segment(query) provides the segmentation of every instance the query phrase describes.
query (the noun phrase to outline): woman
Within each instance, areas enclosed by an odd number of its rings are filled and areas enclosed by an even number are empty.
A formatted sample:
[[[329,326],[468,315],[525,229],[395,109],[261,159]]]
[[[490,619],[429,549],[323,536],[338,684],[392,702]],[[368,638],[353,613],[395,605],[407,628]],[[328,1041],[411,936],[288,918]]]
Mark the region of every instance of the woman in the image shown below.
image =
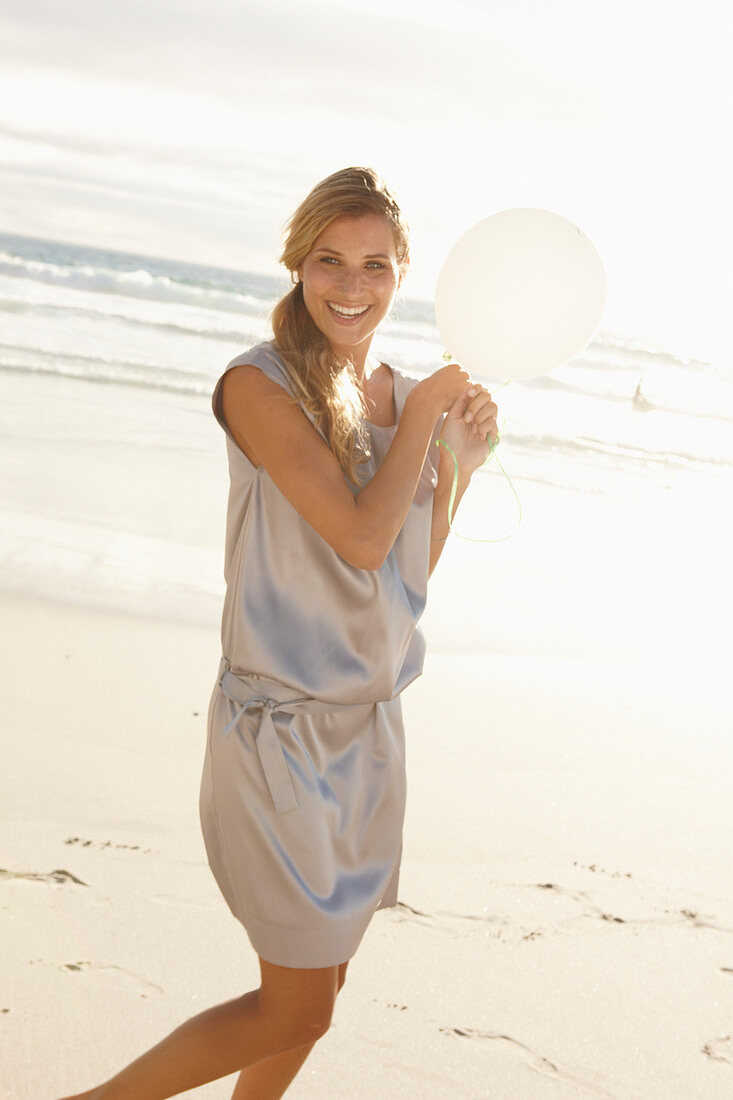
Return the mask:
[[[393,196],[371,169],[349,168],[319,183],[291,218],[282,259],[295,285],[273,310],[273,338],[231,361],[213,392],[213,411],[226,433],[230,472],[225,562],[226,593],[222,622],[222,659],[210,706],[200,802],[202,830],[212,871],[232,912],[242,922],[260,959],[261,987],[192,1018],[100,1088],[66,1100],[159,1100],[240,1070],[234,1100],[272,1100],[283,1095],[315,1042],[327,1029],[345,971],[376,909],[396,904],[405,795],[404,741],[399,694],[421,672],[425,645],[416,625],[425,605],[427,581],[440,555],[449,526],[448,507],[454,476],[454,457],[436,442],[439,436],[454,452],[458,471],[457,502],[497,438],[495,403],[456,363],[418,382],[370,356],[371,337],[390,309],[409,264],[407,228]]]

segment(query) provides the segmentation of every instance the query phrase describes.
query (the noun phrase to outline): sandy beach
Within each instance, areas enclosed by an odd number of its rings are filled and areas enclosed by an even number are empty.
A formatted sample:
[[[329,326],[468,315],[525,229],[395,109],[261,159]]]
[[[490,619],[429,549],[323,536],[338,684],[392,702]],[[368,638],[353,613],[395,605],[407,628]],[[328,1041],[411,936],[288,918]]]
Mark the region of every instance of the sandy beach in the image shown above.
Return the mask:
[[[733,1070],[733,979],[729,779],[732,750],[703,753],[689,739],[690,724],[700,720],[725,743],[711,683],[704,713],[686,685],[655,671],[605,662],[486,656],[435,656],[405,698],[409,746],[409,801],[399,907],[377,915],[354,961],[331,1028],[291,1091],[293,1096],[516,1097],[729,1097]],[[257,983],[256,957],[219,896],[205,860],[196,811],[203,728],[217,638],[212,630],[17,597],[3,598],[6,716],[2,874],[4,1094],[13,1100],[47,1100],[103,1079],[186,1017]],[[225,1098],[233,1083],[223,1080],[189,1094]]]
[[[730,41],[722,3],[544,4],[456,0],[285,0],[107,3],[9,1],[0,21],[0,584],[0,1100],[56,1100],[98,1087],[192,1016],[259,986],[258,957],[220,892],[208,862],[198,811],[208,708],[220,663],[228,477],[225,435],[211,412],[211,394],[227,363],[272,336],[273,308],[298,280],[315,323],[334,347],[368,348],[374,362],[423,379],[455,356],[498,404],[499,448],[472,480],[427,591],[425,672],[403,692],[408,791],[397,905],[376,912],[352,961],[330,1025],[285,1094],[293,1100],[733,1100],[733,328]],[[375,218],[344,222],[369,196],[330,207],[331,184],[303,211],[310,189],[351,164],[379,172],[410,227],[409,257],[389,198],[395,249]],[[334,798],[329,805],[390,835],[388,798]],[[316,649],[281,628],[272,586],[255,602],[300,668]],[[446,260],[465,238],[454,271],[461,324],[436,326]],[[269,574],[273,557],[308,565],[300,534],[257,538]],[[392,560],[389,591],[423,602],[407,551]],[[193,1100],[231,1100],[235,1074],[184,1093]],[[363,874],[339,878],[330,912],[371,886]],[[368,376],[378,421],[389,407],[387,370]],[[364,758],[352,745],[332,757],[341,782]],[[368,668],[344,599],[344,624],[356,657],[343,670]],[[313,622],[322,656],[333,625],[322,601]],[[343,814],[337,827],[360,873],[365,861]],[[394,633],[376,613],[366,629],[389,650]]]
[[[330,1029],[287,1094],[294,1098],[403,1097],[415,1100],[728,1099],[733,1093],[733,897],[729,672],[719,632],[729,617],[718,512],[660,504],[651,516],[644,502],[579,498],[526,482],[520,486],[526,513],[521,536],[492,548],[453,541],[435,575],[425,627],[430,650],[424,674],[404,695],[408,750],[408,805],[398,907],[377,914],[351,966]],[[219,657],[218,618],[226,477],[222,440],[203,400],[147,392],[143,406],[130,388],[8,375],[0,458],[7,473],[0,498],[3,742],[0,897],[2,1094],[8,1100],[52,1100],[104,1080],[186,1018],[257,984],[256,956],[217,890],[206,861],[196,810],[208,705]],[[186,1094],[223,1100],[231,1094],[233,1077]],[[498,483],[487,479],[474,495],[486,504]]]

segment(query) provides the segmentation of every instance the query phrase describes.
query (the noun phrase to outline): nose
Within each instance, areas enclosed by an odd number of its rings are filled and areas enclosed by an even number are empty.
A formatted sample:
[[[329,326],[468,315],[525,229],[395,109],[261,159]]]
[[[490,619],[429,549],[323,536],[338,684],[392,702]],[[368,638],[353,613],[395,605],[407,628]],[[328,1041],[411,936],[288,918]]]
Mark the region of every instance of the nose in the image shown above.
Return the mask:
[[[348,296],[357,297],[361,288],[361,271],[357,268],[341,268],[339,284],[342,293]]]

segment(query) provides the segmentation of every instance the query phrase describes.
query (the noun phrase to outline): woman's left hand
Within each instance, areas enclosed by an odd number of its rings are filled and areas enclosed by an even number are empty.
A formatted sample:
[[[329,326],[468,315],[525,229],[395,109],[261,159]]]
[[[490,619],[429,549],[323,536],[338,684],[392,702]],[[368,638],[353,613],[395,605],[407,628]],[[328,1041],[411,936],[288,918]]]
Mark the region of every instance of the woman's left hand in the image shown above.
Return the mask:
[[[440,436],[451,448],[455,454],[460,469],[464,474],[469,475],[485,462],[488,456],[499,441],[499,436],[496,419],[498,408],[485,388],[473,382],[466,390],[461,398],[456,400],[445,417]]]

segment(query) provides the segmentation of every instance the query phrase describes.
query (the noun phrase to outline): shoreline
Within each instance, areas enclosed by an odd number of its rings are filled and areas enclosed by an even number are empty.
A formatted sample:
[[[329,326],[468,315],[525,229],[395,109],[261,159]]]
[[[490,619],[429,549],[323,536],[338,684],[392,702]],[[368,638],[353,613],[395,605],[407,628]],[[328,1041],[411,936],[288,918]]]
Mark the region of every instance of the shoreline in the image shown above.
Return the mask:
[[[225,439],[205,399],[154,391],[136,393],[122,385],[17,376],[10,378],[0,417],[0,463],[6,472],[0,491],[0,555],[3,589],[218,627],[224,593],[223,567],[227,482]],[[720,506],[725,482],[709,483],[706,496],[682,487],[672,495],[618,497],[583,493],[515,477],[522,501],[524,521],[508,542],[470,542],[457,536],[492,539],[514,528],[517,507],[507,483],[494,472],[481,473],[466,496],[433,579],[422,625],[431,651],[473,652],[486,651],[536,655],[717,663],[720,624],[733,616],[733,600]],[[512,472],[511,452],[503,460]]]

